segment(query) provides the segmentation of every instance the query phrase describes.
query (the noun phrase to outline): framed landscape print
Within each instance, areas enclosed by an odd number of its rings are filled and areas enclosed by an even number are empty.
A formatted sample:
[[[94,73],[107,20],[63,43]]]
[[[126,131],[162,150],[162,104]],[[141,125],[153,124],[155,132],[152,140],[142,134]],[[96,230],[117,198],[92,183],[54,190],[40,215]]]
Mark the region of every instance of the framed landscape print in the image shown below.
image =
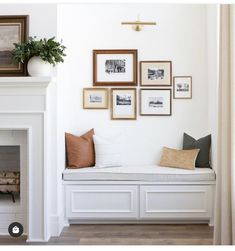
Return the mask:
[[[112,106],[111,115],[111,119],[134,120],[136,119],[136,89],[134,88],[120,88],[116,89],[115,88],[111,89],[111,94],[112,100],[111,102]]]
[[[170,116],[172,111],[171,96],[171,89],[140,89],[140,115],[151,116]]]
[[[170,61],[141,61],[140,64],[140,85],[143,86],[171,86],[172,84],[172,62]]]
[[[191,99],[192,97],[192,77],[190,76],[175,76],[173,79],[174,98],[175,99]]]
[[[133,86],[137,85],[137,50],[93,50],[93,85],[96,86]]]
[[[14,64],[12,61],[11,51],[15,48],[14,47],[13,43],[23,42],[27,40],[28,34],[28,16],[0,16],[0,76],[22,76],[27,75],[26,66],[25,64]]]
[[[108,89],[104,88],[84,88],[83,91],[83,108],[86,109],[107,109],[108,107]]]

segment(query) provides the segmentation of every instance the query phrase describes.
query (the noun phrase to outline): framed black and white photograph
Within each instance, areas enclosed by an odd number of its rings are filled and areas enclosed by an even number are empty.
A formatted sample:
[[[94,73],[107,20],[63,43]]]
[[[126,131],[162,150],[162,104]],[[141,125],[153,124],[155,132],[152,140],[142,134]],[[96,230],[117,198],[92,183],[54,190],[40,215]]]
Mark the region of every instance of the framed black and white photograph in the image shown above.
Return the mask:
[[[172,112],[171,96],[171,89],[140,89],[140,115],[147,116],[170,116]]]
[[[23,42],[27,40],[28,36],[28,16],[0,16],[0,76],[23,76],[27,75],[26,66],[25,64],[20,64],[22,63],[17,64],[13,63],[12,58],[12,51],[14,48],[14,43]]]
[[[112,104],[111,115],[111,119],[134,120],[136,119],[136,89],[134,88],[120,88],[116,89],[115,88],[111,89],[111,95],[112,99],[111,104]]]
[[[83,108],[86,109],[107,109],[108,107],[108,89],[104,88],[84,88],[83,91]]]
[[[143,86],[171,86],[172,84],[172,62],[170,61],[141,61],[140,64],[140,85]]]
[[[93,50],[93,85],[96,86],[133,86],[137,85],[137,50]]]
[[[174,95],[174,99],[192,99],[192,77],[190,76],[175,76],[173,79]]]

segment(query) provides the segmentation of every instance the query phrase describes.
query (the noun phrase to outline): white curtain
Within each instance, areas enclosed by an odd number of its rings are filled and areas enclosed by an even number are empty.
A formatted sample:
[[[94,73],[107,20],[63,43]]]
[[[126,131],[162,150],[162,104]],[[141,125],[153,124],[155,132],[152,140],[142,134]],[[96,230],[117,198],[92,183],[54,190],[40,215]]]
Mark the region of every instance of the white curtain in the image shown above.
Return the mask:
[[[234,38],[235,34],[234,29],[234,6],[230,5],[220,5],[220,30],[219,75],[218,116],[218,132],[217,175],[216,195],[215,212],[214,243],[217,245],[228,245],[235,244],[235,191],[234,193],[235,181],[234,177],[235,173],[235,153],[234,155],[235,147],[234,148],[235,140],[235,107],[235,95],[234,78],[233,74],[234,70]]]

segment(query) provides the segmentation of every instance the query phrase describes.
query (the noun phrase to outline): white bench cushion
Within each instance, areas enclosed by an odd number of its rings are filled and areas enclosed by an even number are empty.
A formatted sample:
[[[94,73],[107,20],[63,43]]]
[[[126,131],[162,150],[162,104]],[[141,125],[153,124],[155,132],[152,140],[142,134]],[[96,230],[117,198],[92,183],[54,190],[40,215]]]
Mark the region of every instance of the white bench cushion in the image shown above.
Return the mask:
[[[141,166],[126,166],[118,167],[102,168],[96,169],[92,167],[79,169],[65,169],[63,173],[63,179],[66,181],[96,180],[115,181],[167,181],[165,182],[172,181],[215,181],[215,173],[213,169],[207,168],[197,168],[194,170],[189,170],[174,168],[155,166],[157,165],[143,165]]]

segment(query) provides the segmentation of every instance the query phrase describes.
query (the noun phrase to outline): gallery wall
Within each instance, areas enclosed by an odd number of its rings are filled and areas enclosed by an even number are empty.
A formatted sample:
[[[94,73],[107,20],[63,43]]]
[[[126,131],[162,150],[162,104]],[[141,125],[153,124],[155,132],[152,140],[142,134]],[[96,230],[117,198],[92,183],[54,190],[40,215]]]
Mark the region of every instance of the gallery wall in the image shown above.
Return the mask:
[[[124,163],[129,165],[154,164],[158,163],[162,147],[166,146],[176,148],[182,148],[183,133],[186,132],[197,138],[210,133],[208,118],[208,75],[207,52],[207,5],[183,5],[147,4],[98,4],[85,4],[83,5],[59,5],[58,10],[58,37],[62,37],[64,44],[68,47],[66,51],[67,56],[64,64],[59,66],[58,76],[59,106],[60,139],[62,139],[64,131],[79,135],[94,127],[96,133],[102,135],[114,135],[122,132],[124,136],[123,153]],[[193,98],[189,100],[172,100],[172,116],[166,117],[157,116],[147,117],[137,116],[137,121],[114,121],[110,119],[110,110],[83,110],[82,105],[82,88],[87,87],[92,87],[92,49],[138,49],[138,60],[171,60],[173,67],[173,76],[181,75],[192,76],[193,82]],[[156,27],[146,27],[140,32],[135,32],[130,27],[121,25],[121,21],[129,21],[136,20],[139,13],[142,20],[158,22]],[[64,168],[63,154],[64,150],[62,140],[60,157],[61,169]]]

